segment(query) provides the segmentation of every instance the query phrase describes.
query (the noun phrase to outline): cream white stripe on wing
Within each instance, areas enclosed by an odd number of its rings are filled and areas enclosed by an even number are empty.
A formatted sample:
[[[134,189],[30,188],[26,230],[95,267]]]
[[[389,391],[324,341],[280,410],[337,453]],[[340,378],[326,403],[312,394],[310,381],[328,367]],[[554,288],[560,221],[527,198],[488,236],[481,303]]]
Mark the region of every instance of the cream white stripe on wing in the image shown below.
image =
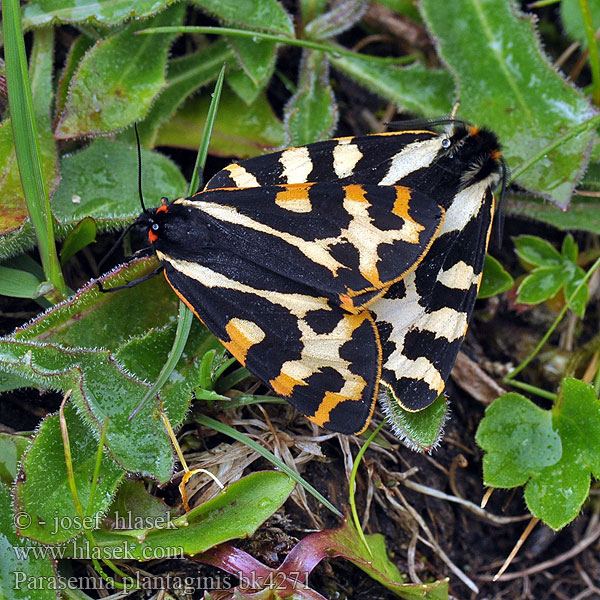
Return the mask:
[[[341,179],[352,175],[356,165],[363,155],[356,144],[350,144],[350,141],[354,138],[344,138],[339,140],[337,145],[333,148],[333,166],[336,176]]]
[[[335,276],[338,269],[344,266],[332,257],[328,250],[327,246],[333,239],[328,240],[308,241],[289,233],[278,230],[238,212],[235,207],[208,202],[190,201],[183,199],[181,204],[195,208],[223,222],[227,222],[276,237],[297,248],[312,261],[325,267]]]
[[[303,294],[285,293],[269,290],[264,290],[246,285],[231,279],[200,264],[172,258],[157,250],[156,255],[160,261],[167,262],[175,269],[185,276],[195,280],[209,288],[219,288],[235,290],[241,292],[252,294],[265,299],[273,304],[282,306],[295,316],[303,319],[308,312],[319,310],[331,310],[326,298],[309,296]]]
[[[446,212],[445,218],[439,233],[439,237],[449,232],[464,230],[468,223],[477,216],[484,202],[489,184],[486,179],[461,191],[455,196],[452,203]]]
[[[447,270],[440,270],[437,276],[437,281],[441,283],[446,287],[452,289],[469,290],[473,283],[478,281],[480,274],[475,275],[472,266],[467,264],[463,261],[459,261]]]
[[[259,184],[254,175],[249,172],[242,166],[234,163],[224,168],[223,171],[229,171],[230,176],[238,187],[242,188],[253,187],[259,187]]]
[[[438,137],[409,144],[393,157],[391,161],[389,170],[379,183],[379,185],[393,185],[409,174],[420,168],[427,167],[434,161],[442,147],[442,137]]]
[[[283,168],[281,178],[286,184],[303,183],[307,182],[309,175],[313,168],[308,149],[305,147],[298,147],[285,150],[281,153],[279,161]]]

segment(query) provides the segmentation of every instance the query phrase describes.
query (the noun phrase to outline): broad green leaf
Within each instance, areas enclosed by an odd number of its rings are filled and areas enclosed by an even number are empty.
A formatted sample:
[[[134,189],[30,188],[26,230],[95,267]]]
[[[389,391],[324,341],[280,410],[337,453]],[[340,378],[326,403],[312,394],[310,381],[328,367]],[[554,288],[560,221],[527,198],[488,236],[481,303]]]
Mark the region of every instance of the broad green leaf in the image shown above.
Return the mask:
[[[216,79],[221,68],[224,63],[230,63],[233,59],[232,51],[228,47],[225,41],[220,40],[210,46],[192,54],[169,61],[167,65],[167,81],[166,86],[152,106],[148,114],[138,126],[142,145],[148,147],[154,147],[159,128],[173,116],[177,110],[194,91]],[[127,138],[131,144],[135,143],[134,131],[130,129],[122,136]]]
[[[245,158],[263,154],[266,148],[283,145],[285,136],[281,122],[277,119],[263,94],[250,106],[240,103],[238,96],[224,87],[222,94],[212,135],[210,149],[211,154],[221,156]],[[209,94],[190,100],[169,122],[160,127],[155,144],[193,149],[197,149],[201,139],[210,100]]]
[[[338,116],[338,110],[329,78],[329,63],[327,57],[320,51],[304,50],[297,91],[285,107],[284,120],[289,144],[296,146],[303,145],[329,138],[335,129]]]
[[[64,242],[60,255],[60,259],[61,265],[66,264],[75,254],[95,241],[97,233],[97,225],[93,218],[88,216],[81,220],[67,236]]]
[[[81,533],[86,524],[78,516],[68,482],[63,442],[60,429],[59,416],[55,414],[43,420],[37,432],[34,441],[25,454],[15,489],[16,499],[16,511],[25,513],[33,517],[20,524],[19,531],[20,535],[43,542],[60,543],[72,538]],[[98,447],[98,438],[92,434],[74,407],[69,404],[65,408],[65,419],[67,424],[77,492],[86,516],[90,518],[91,528],[97,527],[101,516],[107,509],[118,486],[126,475],[104,449],[100,470],[100,474],[92,503],[90,495]]]
[[[50,556],[44,556],[42,551],[38,557],[34,552],[42,550],[36,543],[24,540],[16,535],[14,526],[15,516],[11,495],[7,487],[0,483],[0,597],[7,600],[56,600],[57,596],[51,585],[40,586],[34,590],[30,589],[36,581],[53,582],[56,575],[55,564]]]
[[[100,292],[95,284],[90,284],[69,301],[49,311],[14,334],[0,345],[0,389],[10,389],[25,382],[46,389],[72,390],[71,397],[92,432],[98,433],[106,415],[111,415],[107,435],[107,445],[116,461],[126,470],[143,473],[161,481],[169,480],[173,463],[169,439],[163,427],[154,417],[155,402],[149,402],[135,419],[129,422],[128,417],[148,390],[147,380],[157,376],[168,354],[174,334],[177,299],[162,277],[156,277],[133,288],[110,294]],[[188,341],[183,355],[162,396],[166,411],[174,427],[180,423],[188,407],[191,389],[199,384],[201,359],[205,352],[221,345],[197,322],[195,333]],[[134,280],[151,271],[157,263],[147,259],[134,262],[104,279],[104,286],[110,287]]]
[[[29,272],[15,269],[0,265],[0,295],[22,298],[34,298],[39,296],[39,287],[41,282],[36,276]]]
[[[560,5],[560,14],[563,25],[566,32],[572,39],[580,42],[583,48],[587,48],[587,38],[583,21],[580,4],[578,0],[561,0]],[[592,22],[596,30],[600,25],[600,2],[597,0],[586,0],[591,13]]]
[[[585,308],[589,298],[589,284],[584,284],[577,293],[571,302],[570,307],[575,313],[582,318],[585,312]],[[574,292],[585,275],[585,271],[580,267],[576,267],[573,277],[566,282],[564,291],[565,301],[569,299]]]
[[[455,85],[451,75],[447,71],[427,69],[419,64],[414,64],[407,67],[360,58],[334,54],[329,56],[332,66],[359,82],[371,91],[378,94],[396,104],[402,109],[427,117],[436,117],[449,114],[452,109],[453,97]]]
[[[265,87],[274,71],[277,56],[275,43],[264,40],[256,40],[232,36],[226,39],[233,51],[241,68],[229,71],[227,75],[227,82],[236,93],[241,100],[247,104],[252,104],[259,94]]]
[[[29,437],[5,433],[0,433],[0,481],[8,485],[12,485],[16,477],[21,458],[31,441]]]
[[[541,199],[523,199],[523,197],[511,197],[506,203],[506,213],[512,215],[525,217],[542,221],[562,230],[580,230],[600,234],[600,202],[595,197],[574,196],[567,210],[563,210]]]
[[[256,472],[232,484],[223,492],[211,500],[198,506],[188,513],[172,521],[169,526],[141,528],[132,530],[108,531],[97,531],[94,536],[101,550],[105,552],[107,557],[124,557],[135,560],[150,560],[154,558],[165,558],[169,549],[177,558],[182,553],[193,556],[228,540],[247,537],[253,534],[260,525],[282,505],[294,488],[294,481],[282,472]],[[67,555],[77,555],[77,545],[67,549]],[[83,545],[79,550],[86,550]]]
[[[220,0],[192,0],[192,4],[199,6],[206,12],[216,17],[224,23],[250,29],[254,29],[294,37],[293,23],[281,4],[276,0],[236,0],[236,2],[224,2]]]
[[[522,235],[513,239],[517,255],[526,262],[536,266],[553,267],[560,267],[563,263],[563,258],[553,245],[547,241],[539,237],[530,235]]]
[[[137,148],[120,142],[112,142],[105,138],[99,138],[83,150],[65,157],[61,160],[62,181],[53,198],[52,205],[53,214],[61,226],[70,228],[87,216],[93,217],[99,229],[104,230],[127,223],[141,213],[137,177]],[[146,206],[157,206],[162,196],[175,198],[185,193],[186,183],[177,166],[162,154],[142,149],[142,182]]]
[[[135,4],[128,0],[32,0],[24,7],[22,24],[24,29],[58,23],[80,23],[85,22],[103,25],[115,25],[127,19],[134,18],[138,19],[150,16],[162,10],[176,0],[136,0]]]
[[[35,33],[33,47],[31,55],[29,72],[43,173],[48,193],[52,193],[59,181],[57,151],[51,128],[50,109],[53,98],[52,90],[54,39],[52,32],[43,31]],[[0,211],[0,256],[6,257],[30,247],[33,240],[31,227],[22,230],[28,219],[28,215],[20,179],[14,146],[11,121],[7,119],[0,123],[0,196],[2,200],[2,211]]]
[[[537,475],[545,468],[556,463],[560,460],[562,449],[560,436],[553,429],[551,412],[542,410],[525,397],[517,393],[508,393],[500,397],[488,407],[477,431],[475,439],[478,445],[486,451],[483,461],[484,484],[491,487],[510,488],[523,485],[533,476]]]
[[[478,294],[478,298],[488,298],[504,292],[508,290],[514,285],[514,281],[510,274],[506,271],[498,260],[488,254],[486,255],[481,284]]]
[[[536,477],[529,482],[525,490],[525,498],[528,507],[533,515],[540,518],[553,529],[558,530],[573,520],[578,514],[589,493],[591,473],[596,479],[600,479],[600,448],[596,441],[600,439],[600,401],[596,395],[592,386],[576,379],[567,378],[563,380],[561,400],[552,410],[553,426],[562,441],[562,456],[558,462],[547,467]]]
[[[536,304],[542,302],[554,296],[560,289],[569,280],[570,274],[564,267],[539,267],[534,271],[523,279],[518,289],[517,303]]]
[[[100,41],[84,56],[71,80],[67,102],[59,118],[55,135],[59,140],[116,131],[128,126],[146,115],[152,103],[165,85],[165,68],[169,46],[176,34],[165,34],[146,36],[134,34],[144,27],[154,27],[181,24],[185,11],[185,4],[178,3],[155,17],[142,23],[135,21],[118,33]]]
[[[495,0],[425,0],[420,4],[425,20],[439,45],[439,53],[456,75],[461,96],[460,116],[474,123],[483,123],[495,131],[503,144],[506,162],[514,171],[544,149],[594,116],[595,112],[586,99],[558,73],[541,50],[541,44],[531,19],[519,13],[514,2],[499,2]],[[545,196],[562,208],[567,206],[573,190],[588,162],[588,154],[594,135],[592,128],[588,128],[547,153],[519,177],[519,183],[527,189]]]
[[[422,411],[412,412],[403,410],[387,389],[380,399],[383,411],[386,416],[395,435],[406,445],[413,450],[422,452],[432,450],[440,441],[444,425],[448,417],[448,409],[447,402],[443,395],[439,396],[434,403]]]

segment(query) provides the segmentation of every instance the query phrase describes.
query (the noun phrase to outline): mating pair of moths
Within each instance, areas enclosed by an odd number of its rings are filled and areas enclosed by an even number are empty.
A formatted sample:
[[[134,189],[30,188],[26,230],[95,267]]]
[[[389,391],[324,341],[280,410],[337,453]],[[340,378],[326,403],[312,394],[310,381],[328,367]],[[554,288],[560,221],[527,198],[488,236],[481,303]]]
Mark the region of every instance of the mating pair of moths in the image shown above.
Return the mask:
[[[335,139],[281,151],[232,164],[214,176],[200,193],[146,211],[139,218],[175,292],[242,364],[312,421],[333,431],[358,434],[368,427],[377,395],[389,391],[406,411],[426,409],[442,392],[467,329],[479,286],[495,205],[493,188],[507,177],[496,136],[487,130],[449,120],[446,132],[435,132],[429,124],[387,133]]]

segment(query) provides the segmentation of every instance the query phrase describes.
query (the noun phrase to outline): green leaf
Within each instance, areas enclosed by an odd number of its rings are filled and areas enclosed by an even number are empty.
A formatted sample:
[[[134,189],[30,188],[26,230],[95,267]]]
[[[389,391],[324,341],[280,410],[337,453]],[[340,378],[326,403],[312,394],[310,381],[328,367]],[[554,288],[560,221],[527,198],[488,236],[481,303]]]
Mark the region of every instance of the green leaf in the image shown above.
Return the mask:
[[[241,68],[236,70],[230,70],[227,76],[227,82],[242,101],[249,105],[255,101],[261,91],[266,86],[274,71],[277,56],[275,42],[231,36],[227,40],[233,51]]]
[[[488,298],[504,292],[510,289],[514,284],[514,280],[510,274],[506,271],[498,260],[488,254],[485,258],[484,267],[481,284],[478,294],[478,298]]]
[[[140,529],[146,527],[157,527],[159,522],[166,524],[171,520],[175,511],[171,508],[160,498],[149,493],[143,481],[125,480],[119,488],[115,498],[103,520],[106,526],[110,526],[111,529]]]
[[[570,275],[563,267],[540,267],[524,278],[518,289],[517,303],[537,304],[546,300],[554,296],[569,279]]]
[[[438,444],[441,438],[444,425],[448,417],[448,409],[447,402],[444,396],[440,395],[433,404],[421,411],[411,412],[402,409],[390,392],[386,390],[379,398],[384,413],[388,419],[395,435],[406,445],[413,450],[422,452],[431,450]]]
[[[360,19],[366,10],[367,6],[364,0],[344,0],[333,5],[330,10],[316,17],[307,24],[305,28],[305,34],[308,39],[318,41],[327,39],[336,36],[354,26]]]
[[[15,269],[0,265],[0,295],[22,298],[35,298],[39,296],[39,287],[41,282],[36,276],[29,272]]]
[[[220,0],[192,0],[192,4],[196,5],[225,23],[241,27],[294,37],[294,30],[292,21],[280,3],[276,0],[236,0],[236,2],[224,2]]]
[[[592,386],[576,379],[567,378],[563,380],[562,399],[552,410],[554,428],[562,440],[562,456],[558,462],[547,467],[536,477],[529,482],[525,490],[525,499],[532,514],[541,519],[551,528],[558,530],[573,520],[578,514],[589,493],[591,472],[596,479],[600,479],[600,447],[594,442],[600,438],[600,401],[596,395]]]
[[[94,537],[99,547],[109,557],[124,557],[135,560],[149,560],[153,558],[164,558],[170,550],[177,558],[182,553],[193,556],[228,540],[247,537],[253,534],[260,525],[282,505],[294,488],[294,482],[287,475],[277,472],[256,472],[231,484],[226,490],[211,500],[198,506],[188,513],[170,522],[168,526],[143,528],[131,530],[103,531],[95,532]],[[78,556],[86,547],[82,541],[80,546],[78,542],[67,549],[67,554]]]
[[[94,39],[81,34],[73,43],[70,47],[68,53],[64,68],[58,83],[56,95],[56,114],[60,114],[63,110],[67,100],[69,88],[72,78],[75,73],[80,62],[83,58],[85,54],[94,44]]]
[[[81,220],[68,235],[65,240],[60,255],[61,265],[66,264],[75,254],[95,241],[97,232],[97,225],[93,218],[88,216]]]
[[[538,474],[546,467],[558,463],[562,450],[560,435],[553,430],[551,412],[542,410],[525,397],[517,393],[508,393],[500,397],[488,407],[477,431],[475,441],[486,453],[483,460],[484,485],[500,488],[511,488],[525,484],[531,477]]]
[[[563,265],[563,258],[553,245],[540,237],[528,235],[524,235],[513,238],[517,255],[526,262],[537,266],[556,267]]]
[[[571,302],[570,307],[577,315],[583,318],[586,306],[589,299],[589,288],[588,284],[584,284],[578,292]],[[567,301],[575,291],[581,281],[585,276],[585,271],[580,267],[576,267],[573,277],[569,279],[565,285],[564,293],[565,297],[565,301]]]
[[[55,414],[43,420],[37,432],[34,441],[25,454],[15,489],[16,499],[16,510],[33,516],[19,527],[19,534],[46,543],[61,543],[82,533],[84,524],[77,515],[72,494],[69,489],[63,442],[60,429],[59,416]],[[99,477],[93,500],[90,506],[90,497],[98,447],[98,439],[92,435],[74,407],[69,404],[64,408],[73,459],[74,475],[78,496],[85,510],[89,505],[92,509],[85,516],[90,517],[92,522],[99,523],[100,516],[106,511],[125,473],[104,450]]]
[[[421,5],[425,20],[439,45],[439,53],[456,75],[461,95],[460,116],[475,123],[484,123],[498,134],[503,144],[505,159],[514,171],[557,140],[594,116],[595,112],[583,95],[562,78],[540,49],[541,45],[531,19],[517,12],[514,2],[499,2],[495,0],[424,0]],[[545,196],[563,208],[567,206],[574,187],[587,164],[589,151],[594,135],[592,128],[588,128],[547,153],[519,177],[519,183],[527,189]]]
[[[109,294],[102,294],[93,282],[69,301],[51,310],[13,334],[13,338],[0,343],[0,389],[12,389],[18,385],[32,385],[46,389],[72,390],[71,397],[91,432],[98,434],[106,415],[110,415],[106,444],[115,460],[126,470],[145,474],[160,481],[169,480],[173,464],[172,451],[167,433],[153,415],[157,402],[148,402],[132,422],[127,419],[150,387],[144,380],[156,376],[167,358],[174,334],[177,299],[163,278],[156,277],[133,288]],[[198,321],[176,369],[161,395],[167,413],[174,427],[180,423],[188,407],[191,391],[200,382],[200,367],[203,353],[221,346]],[[127,267],[114,272],[102,281],[106,287],[116,286],[140,277],[154,269],[156,261],[147,259],[133,262]]]
[[[561,0],[560,5],[560,14],[563,25],[566,32],[572,39],[580,42],[583,48],[587,48],[587,38],[583,21],[580,4],[578,0]],[[600,24],[600,2],[597,0],[587,0],[591,14],[594,27],[597,28]]]
[[[0,433],[0,481],[8,485],[12,485],[16,477],[21,458],[31,441],[30,438],[22,436],[5,433]]]
[[[40,27],[55,23],[80,23],[85,22],[103,25],[116,25],[127,19],[134,18],[138,19],[150,16],[162,10],[176,0],[136,0],[135,4],[128,0],[70,0],[32,0],[23,8],[23,28]]]
[[[263,94],[250,106],[240,103],[239,97],[224,87],[211,139],[210,154],[221,156],[234,156],[242,158],[263,154],[265,147],[274,147],[283,145],[285,136],[281,122],[277,119]],[[191,100],[168,122],[161,126],[155,144],[193,149],[197,149],[204,129],[205,119],[211,98],[207,94]]]
[[[351,77],[370,90],[395,103],[402,109],[426,117],[437,117],[450,113],[453,102],[453,92],[455,85],[451,75],[447,71],[427,69],[421,65],[416,64],[405,67],[351,56],[334,54],[329,56],[332,66]]]
[[[62,181],[53,198],[52,207],[54,216],[62,227],[70,229],[87,216],[93,217],[99,229],[104,230],[125,224],[140,214],[141,210],[138,192],[137,173],[137,149],[121,142],[112,142],[105,138],[99,138],[83,150],[61,159]],[[162,196],[177,198],[186,192],[186,182],[176,165],[163,155],[142,149],[142,182],[146,204],[150,207],[158,205]]]
[[[337,106],[329,78],[329,63],[327,57],[320,51],[304,50],[303,54],[297,91],[285,107],[284,116],[284,121],[290,144],[297,146],[311,143],[331,137],[337,123]]]
[[[67,102],[59,118],[55,135],[59,140],[116,131],[142,119],[148,112],[152,103],[165,85],[165,67],[169,46],[176,34],[166,34],[147,36],[135,36],[135,32],[142,28],[181,24],[185,11],[185,4],[179,3],[155,17],[142,23],[135,21],[118,33],[100,41],[84,56],[71,80]]]
[[[525,199],[520,196],[509,198],[506,203],[506,210],[507,214],[539,220],[562,230],[580,230],[600,234],[600,204],[597,198],[580,196],[574,196],[567,210],[563,210],[541,199],[531,198]]]
[[[578,255],[578,247],[574,240],[573,236],[569,233],[563,240],[561,248],[561,253],[563,257],[571,262],[576,263]]]
[[[183,103],[194,91],[216,79],[223,64],[234,60],[233,54],[223,39],[194,53],[169,61],[168,65],[166,86],[152,106],[147,116],[138,126],[142,145],[154,148],[159,128],[171,118]],[[134,130],[130,129],[121,136],[127,139],[130,144],[135,144]]]
[[[17,536],[14,528],[15,516],[10,493],[5,485],[0,484],[0,597],[10,600],[29,600],[33,597],[37,600],[56,600],[57,596],[51,585],[43,585],[35,589],[35,595],[28,586],[37,581],[53,583],[56,574],[55,565],[50,556],[44,558],[33,553],[27,549],[32,547],[33,551],[38,550],[38,545],[34,542],[28,542]]]

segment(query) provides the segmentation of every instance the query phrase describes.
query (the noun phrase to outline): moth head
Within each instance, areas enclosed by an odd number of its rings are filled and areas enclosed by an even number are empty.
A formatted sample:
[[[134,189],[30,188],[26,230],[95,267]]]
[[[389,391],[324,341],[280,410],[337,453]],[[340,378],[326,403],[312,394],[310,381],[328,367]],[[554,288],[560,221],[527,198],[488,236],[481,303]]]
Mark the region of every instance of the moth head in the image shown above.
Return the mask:
[[[147,227],[148,233],[148,239],[151,245],[153,244],[158,240],[161,235],[164,223],[164,218],[169,212],[169,203],[167,198],[163,197],[161,200],[161,205],[153,211],[149,210],[145,211],[144,212],[140,219],[142,224]]]

